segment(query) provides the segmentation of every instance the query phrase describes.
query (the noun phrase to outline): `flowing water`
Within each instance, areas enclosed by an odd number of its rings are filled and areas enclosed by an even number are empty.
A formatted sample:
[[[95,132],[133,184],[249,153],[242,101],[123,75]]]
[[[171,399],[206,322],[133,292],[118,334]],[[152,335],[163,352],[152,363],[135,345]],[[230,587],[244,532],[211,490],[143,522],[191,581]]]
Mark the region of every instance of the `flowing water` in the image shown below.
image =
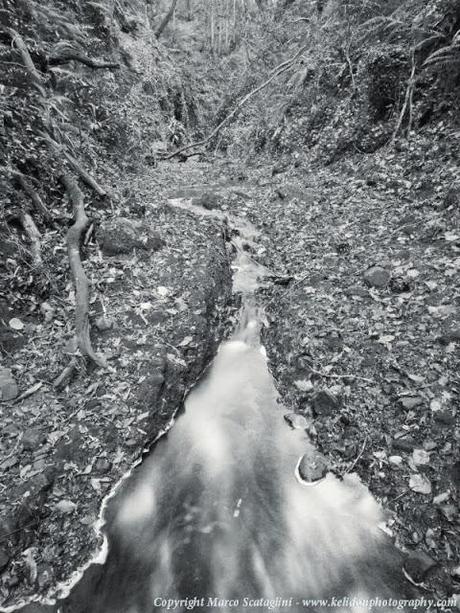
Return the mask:
[[[340,479],[330,474],[313,486],[302,481],[297,468],[300,456],[316,453],[304,430],[289,428],[270,374],[264,348],[260,345],[260,329],[264,318],[255,293],[267,273],[246,251],[245,243],[256,244],[257,232],[248,222],[243,223],[235,240],[234,288],[243,295],[240,323],[231,339],[223,343],[211,367],[187,399],[181,416],[129,479],[122,492],[109,504],[106,531],[110,548],[104,565],[91,568],[70,596],[53,610],[64,612],[113,613],[153,613],[157,611],[319,611],[333,608],[338,611],[398,610],[396,603],[374,607],[363,599],[399,599],[409,596],[402,577],[400,555],[379,527],[383,521],[382,510],[355,474]],[[171,205],[190,209],[188,201],[174,200]],[[330,599],[322,603],[313,599]]]

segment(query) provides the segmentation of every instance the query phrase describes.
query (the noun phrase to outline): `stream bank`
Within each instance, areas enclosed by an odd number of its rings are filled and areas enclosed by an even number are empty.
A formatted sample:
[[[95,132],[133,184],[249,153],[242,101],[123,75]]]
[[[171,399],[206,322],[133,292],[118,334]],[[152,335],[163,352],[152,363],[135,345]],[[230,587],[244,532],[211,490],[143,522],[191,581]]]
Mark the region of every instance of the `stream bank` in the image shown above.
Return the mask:
[[[101,534],[95,532],[102,501],[140,457],[143,449],[163,430],[181,404],[185,394],[212,359],[226,329],[231,311],[231,275],[222,225],[211,220],[198,222],[192,215],[167,207],[168,179],[148,174],[125,179],[125,185],[113,184],[125,195],[116,215],[104,220],[96,230],[96,239],[87,244],[85,266],[92,287],[91,318],[95,348],[108,358],[108,371],[86,369],[75,352],[71,319],[72,291],[66,301],[50,299],[38,317],[5,307],[2,326],[21,341],[3,353],[2,366],[10,372],[17,388],[16,396],[0,405],[3,425],[0,441],[2,486],[0,514],[2,576],[0,586],[0,608],[11,607],[30,597],[42,598],[56,593],[102,546]],[[74,358],[77,365],[63,385],[55,387],[52,383]],[[13,319],[19,319],[25,327],[15,332],[8,324]],[[34,394],[21,399],[21,394],[40,382]],[[159,188],[160,179],[166,192]]]

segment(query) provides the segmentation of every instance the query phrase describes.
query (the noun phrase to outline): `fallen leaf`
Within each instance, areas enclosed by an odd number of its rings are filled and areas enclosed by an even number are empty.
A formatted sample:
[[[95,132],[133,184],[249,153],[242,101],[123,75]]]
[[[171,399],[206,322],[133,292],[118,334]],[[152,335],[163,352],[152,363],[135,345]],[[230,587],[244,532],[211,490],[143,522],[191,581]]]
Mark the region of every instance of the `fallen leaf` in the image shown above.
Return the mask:
[[[77,505],[73,502],[69,500],[61,500],[61,501],[57,503],[54,507],[55,510],[62,514],[68,514],[73,512],[77,507]]]
[[[9,322],[9,327],[14,330],[18,331],[23,330],[25,326],[23,322],[18,318],[12,318]]]
[[[415,474],[410,477],[409,484],[410,489],[414,492],[427,495],[431,493],[432,489],[430,481],[423,475],[419,474]]]

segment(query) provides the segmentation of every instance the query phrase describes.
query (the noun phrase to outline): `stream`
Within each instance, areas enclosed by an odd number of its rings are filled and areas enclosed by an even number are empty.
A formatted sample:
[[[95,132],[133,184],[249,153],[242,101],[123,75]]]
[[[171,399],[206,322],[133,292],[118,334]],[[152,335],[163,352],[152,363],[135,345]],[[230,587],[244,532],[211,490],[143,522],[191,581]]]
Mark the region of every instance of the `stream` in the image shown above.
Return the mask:
[[[338,478],[330,472],[308,482],[300,474],[299,461],[315,463],[319,457],[304,428],[288,424],[269,370],[269,363],[259,335],[266,318],[257,295],[270,271],[256,261],[258,230],[247,221],[226,216],[234,235],[234,291],[242,296],[240,321],[231,338],[223,343],[211,366],[189,395],[173,426],[134,470],[117,495],[107,504],[105,530],[109,545],[105,563],[91,566],[66,599],[51,607],[28,605],[22,612],[55,611],[59,613],[148,613],[168,611],[315,611],[330,609],[358,612],[402,610],[401,599],[409,598],[412,589],[401,573],[401,555],[382,528],[385,513],[354,473]],[[170,199],[170,205],[201,215],[223,219],[223,213],[192,206],[189,198],[183,196]]]

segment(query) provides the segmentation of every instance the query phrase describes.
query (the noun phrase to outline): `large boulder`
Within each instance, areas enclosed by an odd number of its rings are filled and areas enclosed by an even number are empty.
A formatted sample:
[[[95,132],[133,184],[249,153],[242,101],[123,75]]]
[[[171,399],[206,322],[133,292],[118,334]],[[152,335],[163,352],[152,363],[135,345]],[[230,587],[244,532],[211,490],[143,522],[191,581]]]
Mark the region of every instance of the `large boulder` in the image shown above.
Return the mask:
[[[113,256],[132,253],[135,249],[139,249],[147,251],[156,251],[162,248],[165,244],[159,233],[152,229],[149,224],[142,222],[120,217],[111,219],[103,224],[98,232],[98,236],[104,255]]]

